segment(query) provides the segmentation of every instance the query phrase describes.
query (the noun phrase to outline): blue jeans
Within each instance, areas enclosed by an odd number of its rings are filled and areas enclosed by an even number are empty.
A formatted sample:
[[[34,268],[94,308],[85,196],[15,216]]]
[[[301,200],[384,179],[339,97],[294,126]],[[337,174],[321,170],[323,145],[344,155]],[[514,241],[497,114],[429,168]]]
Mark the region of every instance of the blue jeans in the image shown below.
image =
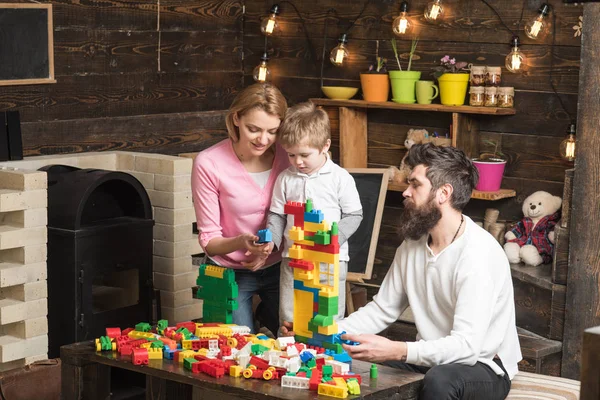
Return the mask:
[[[235,270],[235,279],[238,285],[238,309],[233,312],[233,323],[249,327],[254,334],[254,319],[252,307],[252,298],[255,293],[260,297],[261,302],[257,310],[257,319],[275,335],[277,335],[279,324],[279,288],[280,262],[270,267],[254,272],[243,269],[239,269]]]
[[[504,371],[504,376],[499,376],[488,366],[479,362],[472,366],[457,364],[448,364],[435,366],[430,368],[399,362],[386,362],[385,365],[414,372],[425,374],[419,400],[475,400],[479,399],[492,400],[502,400],[506,398],[510,390],[511,382],[501,360],[496,358],[494,362]]]

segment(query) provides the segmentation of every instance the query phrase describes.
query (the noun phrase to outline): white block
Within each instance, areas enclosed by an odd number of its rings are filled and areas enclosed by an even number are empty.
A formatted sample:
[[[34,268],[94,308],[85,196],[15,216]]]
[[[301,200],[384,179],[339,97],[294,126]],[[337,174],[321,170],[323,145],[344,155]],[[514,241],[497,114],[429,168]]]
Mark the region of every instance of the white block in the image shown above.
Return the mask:
[[[283,387],[301,389],[309,389],[309,383],[310,379],[306,377],[290,376],[285,375],[281,377],[281,386]]]
[[[191,188],[191,172],[183,175],[168,175],[154,174],[154,189],[160,191],[174,192],[189,191]]]
[[[47,246],[45,242],[44,244],[33,245],[10,249],[0,250],[0,263],[4,262],[20,264],[30,264],[42,262],[46,263],[47,255]]]
[[[153,268],[154,272],[158,272],[167,274],[176,275],[183,273],[186,273],[194,271],[198,272],[198,266],[192,265],[192,257],[189,255],[183,257],[175,258],[171,258],[155,256],[153,258]]]
[[[36,171],[24,170],[12,167],[0,168],[0,188],[5,189],[9,189],[21,191],[38,190],[47,188],[47,183],[46,172],[42,171]]]
[[[193,240],[192,225],[188,223],[180,225],[168,225],[160,224],[156,223],[153,228],[153,238],[157,240],[169,242],[177,242],[187,240]]]
[[[23,210],[0,213],[0,224],[5,225],[3,224],[9,225],[14,227],[25,228],[38,227],[42,226],[47,227],[47,208],[38,208],[36,209]]]
[[[34,245],[39,245],[47,242],[47,228],[44,226],[32,228],[16,228],[5,225],[0,227],[0,249],[9,249],[19,247]]]
[[[152,206],[157,207],[169,208],[171,209],[188,208],[193,206],[192,198],[192,194],[190,190],[186,191],[176,192],[165,192],[154,190],[147,190],[148,195],[150,199]]]
[[[5,189],[0,189],[0,212],[5,212],[38,208],[47,208],[47,191],[45,190],[20,191]]]
[[[141,172],[146,172],[165,175],[178,175],[189,174],[191,173],[193,161],[191,159],[165,155],[140,153],[135,155],[135,170]]]
[[[47,298],[48,294],[47,289],[47,284],[46,280],[40,280],[40,281],[28,283],[23,284],[0,289],[0,298],[7,298],[22,301],[26,301],[37,300],[43,298]]]
[[[192,230],[191,226],[196,220],[195,211],[193,207],[173,209],[166,208],[160,207],[155,207],[154,214],[154,219],[157,224],[174,225],[190,224],[190,231]]]
[[[139,180],[143,187],[147,190],[153,190],[154,188],[154,174],[134,171],[127,171],[127,173],[132,175],[133,176],[138,180]]]
[[[190,289],[196,285],[196,278],[198,277],[198,273],[195,271],[190,272],[176,275],[165,274],[156,272],[154,274],[154,287],[158,289],[173,292],[175,292],[186,289]]]
[[[153,255],[170,258],[177,258],[186,256],[190,256],[192,254],[191,250],[199,246],[196,240],[192,239],[192,240],[183,241],[179,242],[168,242],[156,240],[154,242],[154,250]]]
[[[30,319],[2,326],[2,333],[7,335],[16,337],[21,338],[28,338],[48,334],[48,321],[46,316]]]
[[[0,288],[4,288],[12,286],[19,285],[23,284],[27,282],[27,271],[22,264],[8,263],[0,263]]]
[[[20,321],[27,319],[27,303],[21,301],[10,299],[2,299],[0,302],[0,325],[5,325]]]
[[[178,291],[171,291],[161,290],[161,306],[176,308],[188,305],[196,301],[202,301],[194,298],[191,287],[186,289]]]

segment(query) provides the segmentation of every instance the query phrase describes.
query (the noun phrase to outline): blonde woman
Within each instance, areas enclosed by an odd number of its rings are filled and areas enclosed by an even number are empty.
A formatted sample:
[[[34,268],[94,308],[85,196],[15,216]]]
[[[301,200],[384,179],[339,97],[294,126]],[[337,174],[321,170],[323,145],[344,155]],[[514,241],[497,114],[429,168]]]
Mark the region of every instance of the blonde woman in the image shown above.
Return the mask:
[[[245,89],[234,99],[226,118],[228,138],[199,153],[194,162],[192,177],[192,189],[200,242],[208,257],[207,262],[236,270],[236,281],[238,285],[238,309],[233,312],[233,322],[253,329],[252,296],[257,293],[261,299],[261,319],[266,327],[276,334],[278,326],[280,250],[271,252],[270,244],[256,244],[258,230],[265,227],[274,184],[279,173],[289,167],[288,155],[276,142],[279,127],[287,109],[286,100],[277,88],[269,84],[255,84]]]

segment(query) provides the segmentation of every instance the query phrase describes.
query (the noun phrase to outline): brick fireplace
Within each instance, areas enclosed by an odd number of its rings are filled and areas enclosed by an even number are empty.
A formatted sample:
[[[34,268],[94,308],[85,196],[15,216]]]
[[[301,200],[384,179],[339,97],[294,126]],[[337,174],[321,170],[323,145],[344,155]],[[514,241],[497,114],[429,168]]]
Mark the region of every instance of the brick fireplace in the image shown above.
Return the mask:
[[[55,164],[68,165],[80,168],[93,168],[125,172],[135,176],[145,188],[151,203],[155,224],[153,230],[153,275],[154,287],[161,290],[162,317],[174,322],[202,317],[201,302],[193,298],[190,288],[195,285],[197,270],[192,264],[192,255],[202,252],[196,236],[192,232],[192,225],[195,221],[190,184],[192,160],[188,158],[155,154],[127,152],[102,152],[32,157],[19,161],[0,162],[0,371],[17,368],[47,357],[48,338],[46,269],[47,217],[47,173],[37,170],[42,167]]]

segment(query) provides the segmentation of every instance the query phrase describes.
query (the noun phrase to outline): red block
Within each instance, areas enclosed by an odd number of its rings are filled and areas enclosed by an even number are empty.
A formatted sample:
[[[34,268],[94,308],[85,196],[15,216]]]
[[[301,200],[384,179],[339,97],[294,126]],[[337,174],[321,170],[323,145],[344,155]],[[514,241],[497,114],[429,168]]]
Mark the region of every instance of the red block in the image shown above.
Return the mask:
[[[121,332],[121,335],[126,336],[124,335],[129,335],[127,334],[135,329],[133,328],[127,328]]]
[[[116,338],[120,336],[121,336],[121,329],[117,327],[115,328],[106,328],[106,336],[110,337],[111,338]]]
[[[314,270],[314,265],[312,262],[304,260],[292,260],[288,263],[290,267],[310,271]]]
[[[358,374],[332,374],[332,377],[340,377],[344,379],[344,380],[353,379],[351,378],[357,379],[358,383],[361,384],[362,382],[361,376]]]
[[[321,382],[322,376],[322,372],[316,369],[314,369],[313,368],[311,377],[309,380],[309,389],[312,391],[316,391],[318,390],[318,386]]]
[[[130,345],[132,344],[122,344],[119,349],[119,353],[123,356],[131,355],[132,353],[133,347]]]
[[[261,369],[264,370],[268,368],[269,366],[268,362],[258,357],[254,356],[253,355],[250,359],[249,363],[257,367],[257,369]]]
[[[230,356],[232,351],[231,347],[224,345],[226,346],[221,346],[220,351],[221,349],[220,353],[221,357],[226,356]]]
[[[187,322],[183,322],[177,323],[176,328],[176,330],[180,329],[181,327],[185,327],[187,330],[193,334],[195,333],[196,329],[196,325],[194,322],[190,321],[185,321]]]
[[[149,359],[147,350],[144,348],[135,348],[137,349],[133,349],[132,358],[132,363],[135,365],[148,365]]]

